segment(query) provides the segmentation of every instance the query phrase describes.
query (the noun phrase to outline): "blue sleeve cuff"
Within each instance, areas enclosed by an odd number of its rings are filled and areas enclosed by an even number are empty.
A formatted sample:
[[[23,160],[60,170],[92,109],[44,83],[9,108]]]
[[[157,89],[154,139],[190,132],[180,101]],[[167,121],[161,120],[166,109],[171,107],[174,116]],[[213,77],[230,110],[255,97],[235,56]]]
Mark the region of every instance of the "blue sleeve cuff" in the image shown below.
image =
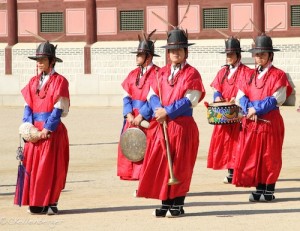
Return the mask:
[[[168,115],[171,119],[174,119],[181,115],[186,111],[191,108],[192,105],[190,101],[187,97],[185,97],[176,101],[170,105],[166,106],[165,109]]]
[[[219,91],[215,91],[213,95],[213,99],[215,103],[217,97],[222,97],[222,95]]]
[[[47,120],[46,121],[44,127],[45,128],[48,130],[53,132],[54,131],[58,128],[57,127],[61,120],[60,119],[63,111],[62,109],[54,108],[51,114]]]
[[[150,106],[153,112],[158,108],[163,108],[163,106],[161,104],[159,97],[156,95],[152,95],[150,98],[150,102],[149,100]]]
[[[144,105],[139,109],[139,113],[143,116],[144,119],[149,120],[151,119],[153,112],[151,108],[151,107],[147,101],[146,101]]]
[[[242,108],[243,114],[247,114],[248,112],[248,108],[251,107],[251,103],[249,99],[245,94],[244,96],[239,99],[239,103],[241,108]]]
[[[132,99],[128,96],[126,97],[124,97],[123,100],[123,115],[125,118],[128,113],[132,113],[133,110],[132,105]]]
[[[32,124],[33,124],[33,113],[31,108],[27,105],[26,105],[24,109],[23,118],[23,122],[26,123],[24,122],[28,122]]]
[[[270,97],[266,97],[266,98],[262,100],[252,101],[253,105],[254,109],[255,108],[257,116],[258,115],[263,115],[277,108],[277,100],[272,96]]]

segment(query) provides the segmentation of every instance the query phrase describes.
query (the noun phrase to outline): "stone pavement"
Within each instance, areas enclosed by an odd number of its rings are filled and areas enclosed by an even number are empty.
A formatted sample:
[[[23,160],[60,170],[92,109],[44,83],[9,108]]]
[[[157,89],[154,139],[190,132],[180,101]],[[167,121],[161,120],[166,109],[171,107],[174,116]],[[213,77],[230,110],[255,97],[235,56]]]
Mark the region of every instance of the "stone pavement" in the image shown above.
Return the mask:
[[[276,201],[271,203],[248,203],[248,196],[252,189],[248,188],[239,188],[221,183],[227,171],[215,171],[206,168],[206,157],[213,126],[208,124],[206,120],[206,110],[202,103],[195,110],[194,116],[200,129],[200,147],[190,190],[185,205],[186,216],[177,219],[165,218],[155,218],[151,215],[153,210],[160,205],[160,201],[133,197],[133,193],[137,186],[137,182],[120,181],[116,176],[116,167],[117,145],[122,124],[122,107],[71,108],[68,117],[63,119],[69,131],[70,145],[70,164],[66,187],[62,193],[59,203],[60,214],[56,216],[41,215],[35,216],[26,213],[27,207],[20,207],[13,205],[13,198],[15,187],[18,162],[15,158],[17,148],[19,144],[18,129],[22,115],[22,107],[0,107],[0,129],[1,133],[0,160],[0,230],[125,230],[129,231],[142,230],[213,230],[261,230],[265,231],[290,230],[298,230],[300,225],[300,131],[300,113],[296,113],[296,107],[282,107],[281,112],[284,118],[286,127],[286,133],[283,151],[283,167],[276,189]]]

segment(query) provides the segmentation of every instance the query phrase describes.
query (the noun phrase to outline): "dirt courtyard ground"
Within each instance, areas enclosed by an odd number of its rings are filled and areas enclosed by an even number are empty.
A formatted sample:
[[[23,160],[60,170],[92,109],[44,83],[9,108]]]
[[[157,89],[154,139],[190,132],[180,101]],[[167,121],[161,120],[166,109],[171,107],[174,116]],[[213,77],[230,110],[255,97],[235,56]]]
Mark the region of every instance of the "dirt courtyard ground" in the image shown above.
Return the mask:
[[[130,231],[143,230],[147,231],[158,230],[219,230],[225,231],[234,230],[261,230],[265,231],[290,230],[299,230],[300,221],[300,113],[296,113],[296,107],[285,106],[280,109],[285,121],[286,131],[283,152],[283,165],[279,181],[276,186],[276,201],[272,203],[248,203],[248,195],[254,189],[248,188],[238,188],[222,183],[226,171],[215,171],[206,168],[206,158],[213,126],[208,124],[206,118],[206,110],[202,103],[194,111],[194,116],[200,130],[200,146],[191,186],[185,205],[186,216],[177,219],[163,218],[159,219],[152,216],[152,211],[160,205],[160,201],[134,197],[133,193],[137,187],[137,182],[120,181],[116,174],[117,145],[122,124],[122,107],[114,107],[82,108],[71,107],[69,115],[63,121],[68,129],[70,142],[70,162],[66,188],[62,193],[59,203],[60,214],[56,216],[41,215],[35,216],[26,213],[27,207],[20,207],[13,205],[13,199],[15,187],[18,162],[15,158],[19,143],[18,128],[20,124],[23,110],[21,107],[0,107],[1,130],[0,163],[0,230],[86,230],[125,230]]]

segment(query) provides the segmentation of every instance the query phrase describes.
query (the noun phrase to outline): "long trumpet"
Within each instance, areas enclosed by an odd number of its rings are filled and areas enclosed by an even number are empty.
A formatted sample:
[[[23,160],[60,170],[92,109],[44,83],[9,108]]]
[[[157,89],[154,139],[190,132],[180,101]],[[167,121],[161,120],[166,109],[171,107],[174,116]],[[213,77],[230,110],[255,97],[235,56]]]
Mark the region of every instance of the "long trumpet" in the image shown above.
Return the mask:
[[[163,127],[163,131],[166,147],[167,155],[168,165],[169,169],[170,177],[168,181],[168,185],[174,185],[179,183],[179,181],[175,178],[173,170],[173,164],[170,152],[169,142],[167,130],[167,124],[165,120],[162,125]],[[162,100],[160,88],[158,77],[158,71],[156,67],[156,79],[158,86],[159,96],[161,104],[162,102]]]

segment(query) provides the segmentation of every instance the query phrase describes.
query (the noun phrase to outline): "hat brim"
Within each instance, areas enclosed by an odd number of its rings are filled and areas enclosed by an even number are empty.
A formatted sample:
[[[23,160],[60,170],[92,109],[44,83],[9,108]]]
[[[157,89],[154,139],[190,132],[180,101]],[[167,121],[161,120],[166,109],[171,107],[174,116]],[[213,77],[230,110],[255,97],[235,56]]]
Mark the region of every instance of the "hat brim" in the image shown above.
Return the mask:
[[[196,44],[194,43],[189,43],[187,44],[181,44],[167,45],[160,47],[162,48],[169,49],[173,49],[188,48],[186,47]]]
[[[136,54],[141,53],[145,53],[147,52],[134,51],[135,52],[131,52],[129,53]],[[160,57],[160,55],[155,54],[151,54],[151,55],[156,57]]]
[[[253,53],[257,53],[272,52],[276,52],[281,50],[279,49],[263,49],[253,48],[249,50],[248,51],[248,52]]]
[[[37,59],[42,58],[47,58],[50,56],[44,55],[40,56],[29,56],[28,58],[36,61]],[[59,57],[54,57],[57,63],[58,62],[63,62],[62,59],[58,58]]]

